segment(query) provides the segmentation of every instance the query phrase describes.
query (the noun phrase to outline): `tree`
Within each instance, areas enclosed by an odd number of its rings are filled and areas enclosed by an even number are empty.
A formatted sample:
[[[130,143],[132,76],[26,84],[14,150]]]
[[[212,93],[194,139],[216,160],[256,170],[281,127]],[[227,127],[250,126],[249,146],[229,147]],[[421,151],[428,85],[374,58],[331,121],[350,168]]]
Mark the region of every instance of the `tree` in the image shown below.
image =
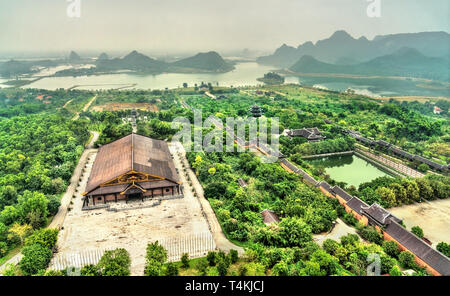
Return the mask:
[[[167,264],[165,272],[165,276],[177,276],[179,275],[179,271],[177,266],[172,262],[171,262]]]
[[[411,253],[407,251],[402,251],[399,255],[399,261],[404,268],[416,268],[417,266],[415,262],[414,255]]]
[[[217,266],[217,270],[220,276],[226,276],[228,271],[228,267],[227,264],[224,259],[222,259],[218,262]]]
[[[0,241],[0,258],[4,256],[5,256],[8,251],[9,248],[8,247],[7,243],[3,241]]]
[[[114,250],[109,251],[105,251],[104,255],[101,258],[97,266],[101,272],[102,276],[130,276],[130,270],[131,260],[129,254],[124,248],[119,248]]]
[[[392,241],[384,241],[382,246],[385,253],[392,257],[397,258],[400,252],[400,251],[396,242]]]
[[[424,163],[421,164],[417,167],[418,171],[423,172],[421,173],[425,173],[430,169],[428,165]]]
[[[31,225],[26,224],[22,225],[21,225],[17,223],[10,227],[9,232],[9,237],[8,235],[9,240],[17,240],[19,241],[21,245],[23,245],[26,237],[30,235],[32,233],[32,229]]]
[[[450,257],[450,244],[444,242],[440,242],[437,246],[438,247],[436,247],[438,251],[442,253],[448,257]]]
[[[26,275],[33,275],[37,273],[41,270],[45,270],[50,262],[52,255],[52,251],[49,249],[38,244],[33,244],[35,245],[30,245],[23,248],[22,251],[23,256],[19,264],[20,270]]]
[[[216,252],[212,251],[209,251],[206,258],[208,262],[209,266],[215,266],[216,264]]]
[[[389,274],[392,276],[401,276],[403,275],[400,269],[397,265],[395,265],[390,269]]]
[[[6,225],[10,225],[17,221],[19,217],[19,213],[16,207],[12,206],[6,206],[2,211],[0,214],[0,222],[5,224]]]
[[[383,203],[384,204],[388,207],[392,207],[396,205],[397,204],[395,194],[391,189],[384,187],[379,187],[378,189],[377,187],[376,193],[380,196]]]
[[[101,273],[99,269],[96,265],[90,264],[82,267],[80,272],[81,276],[101,276]]]
[[[32,225],[35,230],[43,226],[47,223],[48,209],[48,201],[42,193],[36,192],[31,192],[26,190],[23,195],[18,198],[18,203],[17,207],[19,216],[23,222],[28,223]]]
[[[30,236],[28,236],[25,240],[25,246],[29,245],[38,244],[49,249],[53,249],[56,245],[58,233],[59,231],[56,229],[42,229],[34,231]]]
[[[308,242],[312,241],[312,233],[311,226],[305,223],[302,219],[293,217],[288,217],[283,219],[279,224],[280,228],[280,236],[282,245],[286,247],[301,246]]]
[[[229,256],[230,260],[231,263],[233,264],[237,262],[239,258],[238,257],[238,251],[233,249],[230,249],[228,256]]]
[[[163,274],[163,264],[160,262],[152,258],[149,259],[148,258],[145,267],[144,274],[147,276],[162,276]]]
[[[326,239],[323,243],[322,248],[328,253],[332,255],[334,255],[334,254],[339,247],[340,246],[339,243],[332,239]]]
[[[420,238],[423,238],[424,236],[424,231],[418,226],[413,226],[411,230],[411,232]]]
[[[196,264],[196,268],[200,273],[201,275],[205,275],[209,264],[207,260],[203,259],[200,259]]]
[[[189,254],[187,253],[183,253],[181,257],[182,267],[185,268],[189,268]]]
[[[146,259],[148,260],[152,259],[157,261],[163,264],[166,262],[167,258],[167,252],[165,248],[156,241],[156,242],[148,244],[146,252]]]

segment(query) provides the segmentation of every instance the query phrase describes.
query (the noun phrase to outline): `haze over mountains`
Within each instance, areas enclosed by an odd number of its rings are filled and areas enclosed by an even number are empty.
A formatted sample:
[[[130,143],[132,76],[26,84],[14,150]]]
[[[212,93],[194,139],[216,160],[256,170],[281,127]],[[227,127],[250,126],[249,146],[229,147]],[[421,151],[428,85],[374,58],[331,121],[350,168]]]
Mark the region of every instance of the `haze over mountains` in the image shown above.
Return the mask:
[[[298,46],[297,48],[284,44],[271,55],[258,58],[258,63],[288,68],[298,61],[302,56],[307,55],[311,56],[323,62],[335,64],[348,65],[366,62],[372,59],[380,56],[392,54],[402,48],[407,47],[415,49],[426,56],[435,57],[448,57],[450,54],[450,34],[443,32],[435,32],[407,33],[377,36],[372,40],[362,37],[355,39],[351,35],[344,31],[336,31],[330,38],[317,41],[315,45],[311,42],[306,42]]]
[[[9,77],[17,75],[34,73],[36,67],[50,67],[68,63],[77,65],[82,64],[95,64],[95,67],[79,69],[69,69],[60,71],[55,73],[56,76],[71,76],[92,74],[123,70],[128,70],[136,72],[145,73],[180,72],[226,72],[230,71],[234,68],[233,64],[226,61],[216,52],[212,51],[204,53],[199,53],[194,56],[176,61],[171,63],[151,58],[135,50],[123,57],[110,59],[106,53],[101,53],[97,59],[92,59],[80,57],[75,51],[71,51],[69,57],[66,59],[46,61],[42,60],[34,61],[17,61],[13,60],[6,62],[0,64],[0,76]]]
[[[404,47],[392,54],[375,58],[367,62],[350,65],[339,65],[322,62],[309,55],[302,56],[299,61],[289,68],[292,71],[298,73],[317,73],[340,74],[390,76],[415,77],[436,80],[449,81],[449,60],[444,58],[432,57],[427,57],[415,49]]]
[[[364,37],[356,39],[344,31],[336,31],[330,38],[319,41],[315,44],[307,42],[295,48],[284,44],[276,50],[273,55],[257,58],[258,63],[282,67],[298,73],[320,73],[366,75],[418,77],[439,80],[448,80],[450,65],[450,34],[443,32],[430,32],[386,35],[376,37],[371,41]]]

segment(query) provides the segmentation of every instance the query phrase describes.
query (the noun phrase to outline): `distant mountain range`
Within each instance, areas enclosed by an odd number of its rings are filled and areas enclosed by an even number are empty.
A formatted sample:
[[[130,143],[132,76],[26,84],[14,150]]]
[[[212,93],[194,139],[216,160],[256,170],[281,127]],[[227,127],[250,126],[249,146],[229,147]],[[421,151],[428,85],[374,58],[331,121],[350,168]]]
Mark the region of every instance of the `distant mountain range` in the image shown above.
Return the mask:
[[[337,31],[330,38],[319,41],[315,43],[307,42],[295,48],[284,44],[271,55],[258,58],[256,62],[290,69],[292,71],[300,73],[338,73],[362,75],[401,76],[426,78],[438,80],[448,80],[450,64],[450,34],[443,32],[430,32],[386,35],[376,37],[371,41],[364,37],[356,39],[344,31]]]
[[[225,61],[217,52],[212,51],[205,53],[198,53],[197,55],[171,63],[171,67],[179,68],[192,69],[199,69],[208,71],[219,72],[226,72],[231,70],[234,68],[233,65]]]
[[[378,57],[366,62],[350,65],[339,65],[322,62],[309,55],[302,56],[299,61],[289,68],[291,71],[299,73],[317,73],[340,74],[365,75],[393,76],[414,77],[418,77],[436,80],[449,81],[449,66],[450,60],[446,58],[432,57],[427,57],[415,49],[404,47],[389,55]]]
[[[100,71],[105,70],[119,70],[124,69],[142,72],[161,72],[165,71],[172,72],[221,72],[228,72],[234,68],[232,64],[225,61],[218,53],[213,51],[205,53],[199,53],[194,56],[170,63],[156,60],[134,51],[123,58],[97,60],[97,67]]]
[[[67,59],[47,61],[17,61],[13,60],[6,62],[0,64],[0,76],[9,77],[36,72],[36,67],[49,67],[67,63],[78,64],[90,64],[94,63],[97,66],[88,69],[84,68],[80,69],[68,69],[57,72],[54,76],[68,76],[87,75],[112,71],[123,70],[129,70],[142,73],[182,72],[226,72],[230,71],[234,68],[233,64],[226,61],[216,52],[212,51],[204,53],[200,53],[192,57],[186,58],[175,62],[169,63],[151,58],[135,50],[122,58],[118,58],[110,59],[106,53],[101,53],[96,60],[83,58],[79,56],[76,52],[72,51]]]
[[[380,56],[389,55],[394,53],[404,47],[415,49],[426,56],[433,57],[448,57],[450,54],[450,34],[443,32],[433,32],[411,33],[397,34],[377,36],[372,40],[368,40],[366,37],[354,38],[345,31],[337,31],[329,38],[318,41],[314,44],[311,42],[307,42],[298,46],[297,48],[284,44],[271,55],[258,58],[258,63],[272,65],[287,68],[295,64],[302,56],[307,55],[311,56],[320,61],[333,64],[344,65],[351,65],[366,62]]]

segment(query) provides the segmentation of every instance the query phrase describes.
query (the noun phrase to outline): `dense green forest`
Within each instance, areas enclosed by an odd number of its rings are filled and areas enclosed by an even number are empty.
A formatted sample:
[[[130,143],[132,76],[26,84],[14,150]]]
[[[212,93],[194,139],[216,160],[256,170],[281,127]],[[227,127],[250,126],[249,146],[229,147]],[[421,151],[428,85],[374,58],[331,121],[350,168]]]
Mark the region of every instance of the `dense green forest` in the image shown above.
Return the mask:
[[[225,121],[226,117],[248,117],[250,107],[256,104],[262,108],[266,117],[280,117],[280,130],[318,127],[326,139],[319,142],[309,142],[303,138],[280,137],[280,150],[292,161],[320,180],[346,187],[324,175],[321,169],[309,165],[301,159],[307,155],[346,151],[354,149],[355,140],[342,132],[346,129],[357,130],[366,136],[389,141],[411,152],[446,163],[449,157],[448,115],[436,116],[428,111],[435,105],[392,100],[385,102],[361,96],[318,91],[289,85],[264,87],[257,91],[251,88],[239,90],[208,86],[211,93],[226,94],[218,99],[207,98],[198,87],[188,87],[172,90],[111,90],[94,92],[71,90],[46,91],[31,89],[0,89],[0,158],[3,165],[0,172],[0,264],[11,250],[24,246],[26,258],[34,258],[33,254],[41,254],[47,264],[48,251],[53,245],[39,246],[25,239],[33,234],[51,239],[55,234],[38,232],[57,211],[60,197],[65,190],[78,160],[89,137],[89,130],[101,132],[96,146],[103,145],[131,133],[130,110],[106,111],[95,111],[96,106],[114,103],[149,103],[157,108],[152,111],[138,110],[137,133],[157,139],[170,140],[176,131],[170,127],[175,117],[185,117],[194,122],[193,108],[202,110],[203,120],[212,114]],[[423,270],[385,244],[373,228],[360,226],[335,200],[327,198],[318,190],[305,185],[297,175],[288,173],[278,163],[264,164],[255,154],[234,152],[216,153],[188,153],[189,163],[196,173],[227,237],[234,242],[247,248],[246,255],[235,262],[222,254],[210,255],[211,261],[195,260],[178,270],[180,274],[279,275],[350,275],[365,274],[366,254],[374,252],[381,254],[384,273],[400,274],[399,267],[416,269],[417,274],[423,274]],[[380,178],[346,190],[369,203],[377,202],[386,207],[446,197],[450,184],[447,176],[428,175],[421,179]],[[338,217],[356,228],[364,243],[356,236],[349,235],[338,241],[328,241],[321,247],[314,242],[314,235],[329,231]],[[281,219],[280,223],[266,226],[259,213],[265,209],[273,210]],[[107,273],[107,267],[89,266],[84,271],[87,275]],[[26,259],[22,264],[22,274],[43,273],[34,269]],[[158,274],[175,273],[176,267],[161,261],[162,267]],[[88,111],[81,110],[96,94],[96,100]],[[240,177],[250,185],[242,189],[237,181]],[[126,254],[121,254],[125,265],[129,264]],[[438,101],[440,108],[447,108],[446,102]],[[205,134],[212,129],[203,128],[201,133]],[[126,265],[122,273],[127,274]]]

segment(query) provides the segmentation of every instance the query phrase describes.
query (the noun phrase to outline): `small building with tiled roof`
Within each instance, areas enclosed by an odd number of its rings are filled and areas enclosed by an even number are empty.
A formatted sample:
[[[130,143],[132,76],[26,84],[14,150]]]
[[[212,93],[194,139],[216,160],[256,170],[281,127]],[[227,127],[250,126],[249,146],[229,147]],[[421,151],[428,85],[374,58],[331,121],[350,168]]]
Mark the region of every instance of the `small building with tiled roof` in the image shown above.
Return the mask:
[[[314,127],[315,128],[308,128],[289,130],[287,133],[288,136],[293,137],[303,137],[307,139],[309,141],[318,141],[326,138],[322,135],[322,133],[318,128]]]
[[[280,220],[277,215],[276,215],[274,211],[266,209],[259,213],[262,215],[263,219],[263,223],[267,225],[270,224],[279,222]]]
[[[371,206],[367,207],[362,207],[362,212],[368,219],[369,224],[375,226],[384,227],[389,224],[393,221],[400,223],[402,220],[396,217],[377,203],[373,203]]]
[[[170,153],[166,142],[153,139],[133,133],[103,146],[99,149],[90,174],[86,188],[86,192],[83,193],[84,199],[83,208],[94,206],[99,203],[117,202],[118,200],[122,200],[151,198],[158,196],[181,195],[182,191],[180,179],[177,173]]]

